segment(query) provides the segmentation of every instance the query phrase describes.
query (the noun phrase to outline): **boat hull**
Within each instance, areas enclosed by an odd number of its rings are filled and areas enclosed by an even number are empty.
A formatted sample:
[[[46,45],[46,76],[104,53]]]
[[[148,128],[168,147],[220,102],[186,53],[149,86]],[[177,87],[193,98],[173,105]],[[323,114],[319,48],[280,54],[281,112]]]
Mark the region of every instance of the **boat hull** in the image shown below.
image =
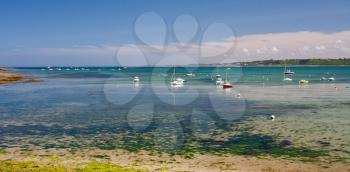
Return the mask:
[[[224,84],[223,87],[224,89],[228,88],[232,88],[233,86],[232,85]]]

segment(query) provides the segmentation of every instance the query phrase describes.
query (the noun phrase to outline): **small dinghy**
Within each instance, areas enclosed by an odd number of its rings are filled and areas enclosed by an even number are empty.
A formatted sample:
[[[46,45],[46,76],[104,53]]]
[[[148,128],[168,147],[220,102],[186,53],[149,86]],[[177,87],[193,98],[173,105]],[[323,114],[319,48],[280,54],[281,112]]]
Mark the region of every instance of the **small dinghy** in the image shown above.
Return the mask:
[[[138,76],[135,76],[133,79],[134,82],[139,82],[140,80]]]
[[[224,89],[228,88],[232,88],[234,86],[229,82],[224,82],[224,84],[222,85]]]
[[[290,78],[284,78],[283,81],[292,81],[292,79]]]
[[[187,73],[186,76],[193,77],[196,75],[192,73]]]
[[[307,80],[301,80],[300,79],[299,84],[308,84],[310,82]]]

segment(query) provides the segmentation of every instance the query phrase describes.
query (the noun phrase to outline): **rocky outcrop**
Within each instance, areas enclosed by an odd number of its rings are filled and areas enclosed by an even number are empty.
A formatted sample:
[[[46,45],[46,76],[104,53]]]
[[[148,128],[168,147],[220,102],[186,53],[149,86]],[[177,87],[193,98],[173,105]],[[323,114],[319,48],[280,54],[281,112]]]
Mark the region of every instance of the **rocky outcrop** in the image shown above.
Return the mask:
[[[21,74],[13,73],[0,73],[0,84],[5,84],[12,83],[22,80],[23,78]]]

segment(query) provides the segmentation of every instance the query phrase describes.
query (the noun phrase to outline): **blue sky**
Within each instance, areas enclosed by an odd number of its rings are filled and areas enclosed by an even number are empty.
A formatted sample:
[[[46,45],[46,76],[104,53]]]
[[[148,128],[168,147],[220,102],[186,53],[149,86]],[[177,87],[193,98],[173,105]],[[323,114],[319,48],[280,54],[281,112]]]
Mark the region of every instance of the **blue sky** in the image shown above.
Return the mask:
[[[96,46],[129,44],[134,42],[132,27],[136,18],[141,14],[148,11],[154,11],[163,17],[168,24],[172,23],[179,14],[190,14],[197,18],[202,28],[206,28],[209,24],[220,22],[225,23],[234,28],[239,36],[258,34],[292,32],[305,31],[331,33],[349,30],[350,26],[350,0],[337,0],[333,1],[327,0],[295,0],[291,1],[271,0],[241,0],[223,0],[219,1],[209,0],[200,1],[196,0],[162,1],[149,1],[83,0],[61,0],[57,1],[49,0],[35,0],[31,1],[21,0],[1,0],[0,5],[0,53],[15,49],[46,48],[59,48],[92,45]],[[13,60],[7,64],[8,55],[1,55],[0,60],[5,65],[19,65]],[[23,58],[30,58],[34,55],[27,55],[16,55],[16,59]],[[152,22],[147,29],[152,29]]]

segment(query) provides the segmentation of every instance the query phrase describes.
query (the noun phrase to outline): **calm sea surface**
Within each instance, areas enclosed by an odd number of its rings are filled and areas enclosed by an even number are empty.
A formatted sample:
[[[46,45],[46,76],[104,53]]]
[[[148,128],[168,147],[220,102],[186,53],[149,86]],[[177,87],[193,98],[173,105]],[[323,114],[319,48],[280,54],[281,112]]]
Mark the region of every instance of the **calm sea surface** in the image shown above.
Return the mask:
[[[283,81],[283,76],[284,67],[228,67],[214,68],[210,67],[188,68],[176,68],[176,77],[181,77],[187,81],[183,87],[174,88],[169,86],[174,68],[130,67],[126,68],[98,67],[52,67],[51,70],[44,68],[15,68],[14,72],[19,72],[28,77],[43,80],[43,82],[0,85],[0,143],[2,148],[30,145],[60,148],[97,146],[96,142],[101,141],[102,148],[111,149],[120,145],[127,145],[126,140],[132,140],[141,135],[148,138],[152,135],[152,145],[145,142],[135,147],[141,148],[158,147],[162,149],[176,149],[193,142],[211,147],[207,138],[223,141],[223,147],[229,147],[236,144],[234,130],[243,138],[251,139],[271,137],[272,146],[279,141],[289,140],[295,149],[308,144],[310,149],[329,151],[332,155],[342,158],[349,158],[350,147],[343,144],[350,141],[350,134],[346,127],[350,122],[350,87],[350,67],[288,67],[296,73],[291,76],[285,76],[294,80],[289,82]],[[225,79],[234,84],[234,89],[225,90],[215,85],[214,76],[218,73]],[[46,138],[57,139],[72,135],[73,140],[47,144]],[[102,133],[119,140],[112,144],[107,144],[106,138],[100,138]],[[309,80],[309,85],[299,86],[298,81],[302,79]],[[141,80],[137,85],[133,81],[133,76],[138,76]],[[334,77],[335,81],[319,80],[323,77],[328,78]],[[261,147],[257,151],[268,151],[272,148]],[[268,119],[270,115],[276,115],[276,120],[272,121]],[[186,76],[191,72],[196,76]],[[262,142],[262,146],[271,144]],[[334,148],[339,152],[331,152]]]

